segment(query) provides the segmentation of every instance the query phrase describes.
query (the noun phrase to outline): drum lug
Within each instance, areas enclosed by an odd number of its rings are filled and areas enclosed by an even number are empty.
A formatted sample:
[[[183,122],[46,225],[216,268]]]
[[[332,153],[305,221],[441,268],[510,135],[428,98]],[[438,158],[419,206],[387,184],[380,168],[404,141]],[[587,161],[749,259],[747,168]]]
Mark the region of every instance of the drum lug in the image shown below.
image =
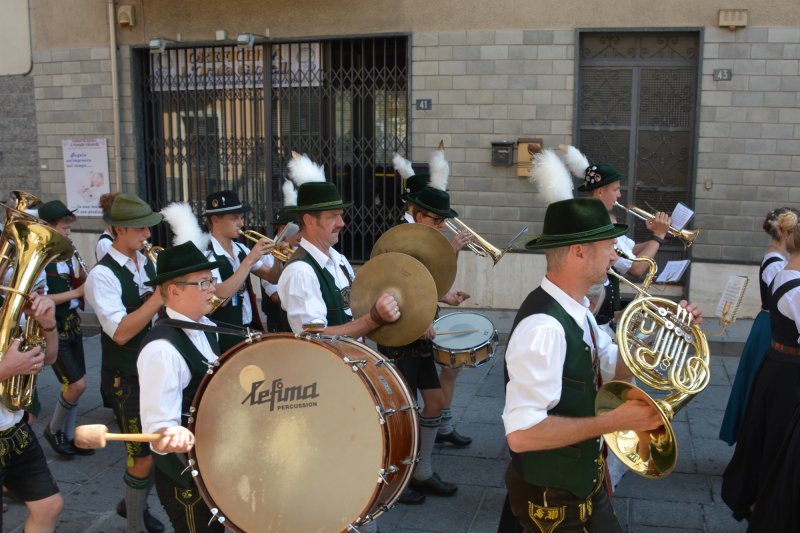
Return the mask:
[[[220,512],[218,508],[213,508],[209,510],[211,511],[212,516],[207,525],[210,526],[215,520],[222,524],[226,521],[226,518]]]
[[[352,371],[355,372],[359,371],[362,368],[368,365],[368,360],[350,360],[346,355],[343,359],[344,364],[352,365]]]
[[[381,468],[379,475],[379,481],[385,484],[389,484],[388,483],[387,475],[391,475],[397,473],[400,469],[394,465],[389,465],[388,471]]]
[[[186,467],[181,473],[180,475],[182,475],[188,471],[191,470],[191,475],[194,477],[198,475],[199,473],[197,470],[193,469],[194,464],[195,466],[195,461],[192,459],[188,459],[188,463]]]
[[[392,415],[396,414],[396,409],[392,408],[382,411],[382,416],[385,418]]]
[[[377,412],[379,416],[380,422],[381,425],[385,425],[386,423],[385,413],[378,404],[375,407]],[[394,413],[389,413],[392,414]]]
[[[384,359],[380,359],[375,363],[375,367],[378,367],[382,365],[385,361]]]

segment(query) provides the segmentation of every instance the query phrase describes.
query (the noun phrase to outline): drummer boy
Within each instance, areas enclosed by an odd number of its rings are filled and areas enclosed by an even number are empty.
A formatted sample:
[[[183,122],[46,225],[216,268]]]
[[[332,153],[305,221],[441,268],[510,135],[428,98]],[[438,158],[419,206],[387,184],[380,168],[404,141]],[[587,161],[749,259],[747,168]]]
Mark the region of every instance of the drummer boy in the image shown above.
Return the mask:
[[[162,439],[151,444],[155,465],[155,484],[159,498],[175,531],[205,531],[222,532],[225,528],[217,521],[210,524],[212,516],[197,489],[187,465],[186,453],[194,446],[194,436],[186,427],[187,420],[183,414],[189,412],[190,403],[210,363],[216,361],[220,352],[216,333],[200,330],[199,327],[215,326],[205,315],[210,312],[216,285],[212,270],[219,267],[220,261],[209,261],[193,242],[187,242],[159,253],[156,277],[146,283],[151,286],[157,286],[166,307],[166,316],[153,327],[143,341],[137,360],[141,390],[140,407],[143,433],[159,433]]]

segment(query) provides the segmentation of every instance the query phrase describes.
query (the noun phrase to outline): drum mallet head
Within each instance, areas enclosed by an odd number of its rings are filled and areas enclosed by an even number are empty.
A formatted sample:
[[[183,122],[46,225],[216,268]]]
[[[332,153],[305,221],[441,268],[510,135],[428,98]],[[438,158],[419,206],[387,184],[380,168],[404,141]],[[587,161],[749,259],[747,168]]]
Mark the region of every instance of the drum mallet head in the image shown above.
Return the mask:
[[[107,426],[100,424],[93,424],[89,425],[82,425],[75,428],[75,447],[90,449],[98,448],[102,448],[106,447],[108,428]]]

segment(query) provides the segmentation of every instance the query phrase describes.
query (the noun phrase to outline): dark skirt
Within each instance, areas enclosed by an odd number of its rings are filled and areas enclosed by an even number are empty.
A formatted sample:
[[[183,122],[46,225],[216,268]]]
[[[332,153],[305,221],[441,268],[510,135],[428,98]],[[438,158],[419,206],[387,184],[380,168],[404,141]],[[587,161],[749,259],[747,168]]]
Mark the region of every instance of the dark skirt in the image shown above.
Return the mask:
[[[787,436],[800,403],[800,356],[787,355],[770,349],[767,353],[753,384],[738,442],[732,458],[723,475],[722,498],[731,509],[735,518],[739,520],[750,517],[750,507],[759,503],[772,480],[770,476],[784,459],[779,454]]]
[[[768,311],[761,310],[755,319],[743,350],[732,387],[720,431],[719,438],[731,445],[736,444],[744,415],[748,397],[756,374],[770,345],[771,337],[770,315]]]

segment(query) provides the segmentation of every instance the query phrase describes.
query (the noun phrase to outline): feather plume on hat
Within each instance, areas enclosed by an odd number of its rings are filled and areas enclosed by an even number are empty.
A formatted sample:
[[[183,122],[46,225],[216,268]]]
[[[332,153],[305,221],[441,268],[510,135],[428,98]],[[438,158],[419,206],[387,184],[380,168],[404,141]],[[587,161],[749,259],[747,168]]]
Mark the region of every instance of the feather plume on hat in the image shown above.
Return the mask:
[[[326,180],[323,168],[311,161],[309,157],[305,154],[301,155],[299,153],[292,151],[292,160],[288,162],[289,177],[299,188],[303,183],[314,182],[325,182]]]
[[[210,242],[210,238],[209,234],[203,232],[196,217],[188,203],[182,202],[174,202],[161,210],[164,220],[169,224],[174,236],[172,245],[176,246],[190,241],[194,242],[198,249],[202,251],[206,250]]]
[[[559,147],[559,153],[567,167],[573,176],[584,180],[585,171],[590,165],[588,158],[575,147],[570,145],[560,144]]]
[[[573,198],[573,181],[568,170],[560,158],[553,150],[545,149],[533,157],[531,169],[530,181],[538,187],[538,191],[546,205],[559,201]]]
[[[415,171],[413,169],[411,161],[407,160],[399,154],[395,153],[392,161],[394,169],[396,170],[403,180],[407,180],[411,176],[415,175]]]
[[[449,165],[444,155],[444,146],[443,141],[441,141],[438,149],[432,152],[429,162],[430,180],[430,186],[443,191],[447,191],[447,184],[449,176]]]
[[[292,180],[286,179],[282,185],[283,199],[283,203],[284,207],[297,205],[297,191]]]

